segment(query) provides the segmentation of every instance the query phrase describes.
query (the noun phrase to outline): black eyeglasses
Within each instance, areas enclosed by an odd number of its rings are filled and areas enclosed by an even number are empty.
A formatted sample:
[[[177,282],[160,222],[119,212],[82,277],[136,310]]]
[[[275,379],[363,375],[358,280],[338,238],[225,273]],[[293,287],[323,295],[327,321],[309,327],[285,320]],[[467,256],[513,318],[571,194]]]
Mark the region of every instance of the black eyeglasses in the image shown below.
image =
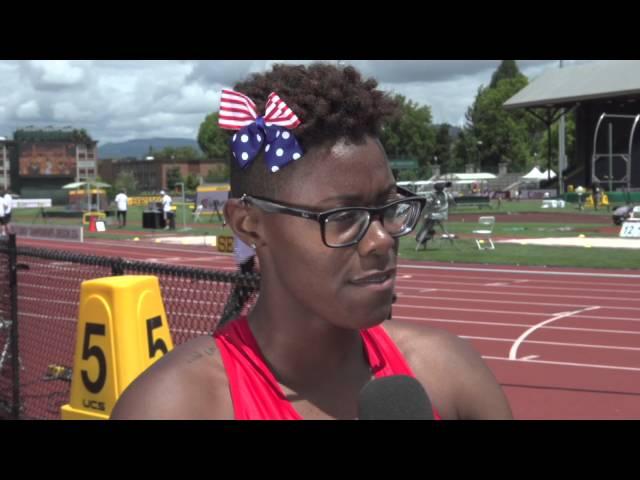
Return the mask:
[[[280,213],[317,221],[320,225],[322,239],[325,245],[332,248],[348,247],[357,244],[364,236],[373,220],[378,219],[391,237],[396,238],[409,234],[415,227],[426,202],[424,197],[414,195],[401,187],[397,187],[398,193],[405,196],[380,207],[347,207],[337,208],[321,212],[314,212],[295,207],[280,204],[268,199],[246,195],[242,196],[240,200],[246,204],[255,206],[268,213]]]

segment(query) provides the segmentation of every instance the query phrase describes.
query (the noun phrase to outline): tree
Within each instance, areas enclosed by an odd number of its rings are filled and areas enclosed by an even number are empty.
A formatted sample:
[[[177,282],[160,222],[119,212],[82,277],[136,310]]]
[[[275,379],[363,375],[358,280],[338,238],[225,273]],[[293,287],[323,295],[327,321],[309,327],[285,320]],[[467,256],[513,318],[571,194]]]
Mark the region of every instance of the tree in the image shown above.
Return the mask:
[[[122,190],[126,190],[128,194],[132,194],[137,193],[137,187],[138,183],[132,171],[128,170],[124,170],[119,173],[114,182],[114,186],[116,193]]]
[[[438,162],[444,169],[448,169],[451,162],[451,155],[453,146],[453,142],[450,133],[451,125],[444,123],[437,128],[435,139],[434,156],[438,157]]]
[[[175,160],[195,160],[202,159],[203,155],[199,151],[194,148],[190,146],[183,146],[181,147],[166,147],[156,153],[155,156],[157,158],[163,158]]]
[[[507,161],[511,162],[510,169],[523,171],[533,160],[533,155],[541,127],[539,123],[533,116],[522,110],[510,111],[504,109],[503,103],[528,84],[528,79],[517,70],[517,65],[512,61],[503,61],[492,77],[492,85],[487,88],[480,86],[474,104],[468,109],[466,131],[476,139],[476,153],[482,169],[497,171],[499,162]],[[478,141],[482,142],[478,149]]]
[[[182,182],[182,178],[180,172],[180,167],[174,167],[167,170],[167,187],[170,191],[175,188],[176,184]]]
[[[475,162],[477,143],[476,139],[468,129],[464,129],[459,135],[453,147],[453,155],[447,167],[447,172],[464,172],[466,164]]]
[[[191,173],[190,174],[189,173],[184,181],[185,186],[185,190],[192,191],[196,190],[197,186],[200,184],[199,177]]]
[[[524,75],[520,72],[515,60],[503,60],[495,72],[493,73],[489,87],[490,88],[496,88],[499,82],[504,79],[511,79],[518,78]]]
[[[380,139],[390,159],[399,158],[416,158],[423,170],[431,161],[434,153],[435,141],[435,132],[432,123],[432,116],[430,106],[421,106],[397,94],[394,99],[400,104],[400,115],[384,124]]]
[[[208,170],[205,180],[207,182],[213,183],[228,182],[230,178],[230,167],[225,164],[216,164],[213,168]]]
[[[226,159],[229,155],[229,133],[218,126],[218,112],[206,116],[204,121],[200,124],[197,140],[201,150],[206,154],[208,158],[219,159]]]

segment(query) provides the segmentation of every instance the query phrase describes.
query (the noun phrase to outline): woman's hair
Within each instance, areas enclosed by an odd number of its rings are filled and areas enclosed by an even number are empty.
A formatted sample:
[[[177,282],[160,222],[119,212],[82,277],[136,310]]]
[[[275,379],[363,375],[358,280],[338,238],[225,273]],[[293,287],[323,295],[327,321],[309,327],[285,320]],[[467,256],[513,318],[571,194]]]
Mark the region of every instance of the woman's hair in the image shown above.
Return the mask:
[[[342,139],[350,143],[363,142],[366,136],[378,137],[383,121],[397,113],[397,103],[387,94],[377,89],[377,81],[373,79],[363,80],[359,72],[352,67],[341,68],[328,64],[317,63],[309,66],[275,65],[272,71],[253,75],[247,80],[235,85],[234,90],[246,95],[254,101],[259,115],[263,115],[267,98],[271,92],[276,92],[301,121],[300,125],[291,131],[306,154],[313,147],[330,146]],[[233,197],[240,197],[243,193],[273,198],[295,175],[297,168],[305,159],[288,164],[276,173],[271,173],[266,166],[261,152],[249,166],[243,169],[231,157],[231,192]]]

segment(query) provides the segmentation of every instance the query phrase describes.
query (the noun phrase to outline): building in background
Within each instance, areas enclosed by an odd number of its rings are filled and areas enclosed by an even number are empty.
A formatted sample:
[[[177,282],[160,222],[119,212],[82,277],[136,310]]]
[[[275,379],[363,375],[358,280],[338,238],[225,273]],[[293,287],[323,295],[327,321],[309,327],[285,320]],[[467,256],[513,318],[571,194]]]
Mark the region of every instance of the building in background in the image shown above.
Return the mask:
[[[219,159],[182,159],[160,158],[151,156],[146,159],[103,159],[99,162],[98,169],[99,178],[108,183],[114,184],[118,176],[123,172],[130,171],[135,178],[138,192],[156,192],[162,189],[169,188],[168,179],[171,170],[177,169],[179,176],[183,179],[189,176],[206,181],[208,176],[212,172],[219,172],[226,167],[228,161]]]
[[[97,173],[97,144],[84,129],[73,129],[69,127],[61,129],[28,127],[14,131],[13,140],[0,140],[0,182],[22,196],[30,198],[51,198],[56,203],[66,203],[68,194],[61,186],[76,181],[95,180]]]

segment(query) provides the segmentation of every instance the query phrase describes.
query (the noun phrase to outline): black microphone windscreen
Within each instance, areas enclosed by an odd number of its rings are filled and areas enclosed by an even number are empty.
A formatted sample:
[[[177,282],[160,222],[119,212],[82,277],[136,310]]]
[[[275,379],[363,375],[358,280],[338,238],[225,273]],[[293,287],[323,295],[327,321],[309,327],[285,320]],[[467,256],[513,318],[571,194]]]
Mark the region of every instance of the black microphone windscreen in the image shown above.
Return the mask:
[[[358,419],[363,420],[433,420],[433,413],[430,400],[424,388],[416,379],[405,375],[395,375],[374,379],[365,385],[359,394],[358,411]]]

